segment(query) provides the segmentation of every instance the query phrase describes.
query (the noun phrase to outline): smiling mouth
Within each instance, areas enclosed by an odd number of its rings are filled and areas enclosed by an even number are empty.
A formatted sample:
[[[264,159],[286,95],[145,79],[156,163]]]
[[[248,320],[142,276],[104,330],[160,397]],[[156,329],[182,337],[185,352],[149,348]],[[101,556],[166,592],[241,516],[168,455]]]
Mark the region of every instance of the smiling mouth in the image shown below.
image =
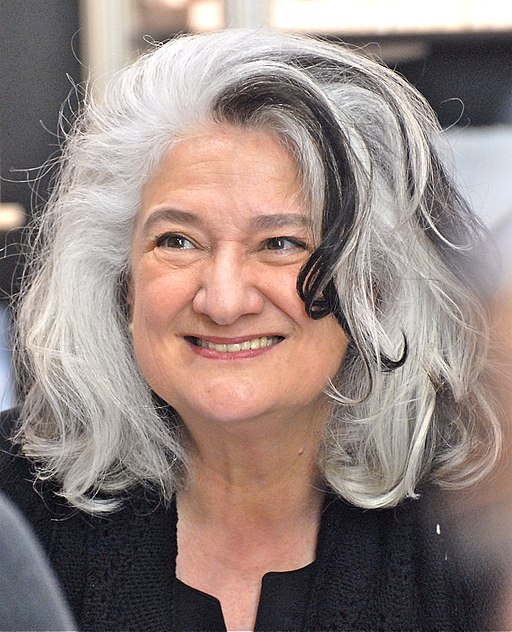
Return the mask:
[[[218,344],[201,338],[190,336],[186,336],[186,339],[194,345],[201,348],[213,350],[222,353],[234,353],[242,351],[253,350],[273,346],[281,342],[284,338],[281,336],[264,336],[237,343],[227,344]]]

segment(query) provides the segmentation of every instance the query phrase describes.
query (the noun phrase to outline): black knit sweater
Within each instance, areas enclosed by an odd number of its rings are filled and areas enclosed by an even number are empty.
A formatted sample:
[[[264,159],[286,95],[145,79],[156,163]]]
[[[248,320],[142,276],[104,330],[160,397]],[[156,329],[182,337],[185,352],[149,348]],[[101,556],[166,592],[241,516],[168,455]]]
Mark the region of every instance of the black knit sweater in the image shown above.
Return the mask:
[[[455,558],[443,526],[436,517],[436,511],[425,495],[420,501],[405,501],[399,508],[382,510],[362,510],[328,495],[322,517],[317,549],[318,570],[305,619],[304,630],[383,631],[419,630],[462,631],[492,629],[490,596],[498,589],[494,578],[468,569]],[[165,508],[148,490],[140,489],[130,495],[121,510],[103,517],[91,516],[71,508],[56,496],[50,485],[34,485],[30,463],[4,438],[0,453],[0,486],[17,504],[35,529],[63,586],[73,613],[82,630],[114,630],[167,631],[181,629],[175,607],[175,565],[177,552],[176,531],[177,518],[175,505]]]

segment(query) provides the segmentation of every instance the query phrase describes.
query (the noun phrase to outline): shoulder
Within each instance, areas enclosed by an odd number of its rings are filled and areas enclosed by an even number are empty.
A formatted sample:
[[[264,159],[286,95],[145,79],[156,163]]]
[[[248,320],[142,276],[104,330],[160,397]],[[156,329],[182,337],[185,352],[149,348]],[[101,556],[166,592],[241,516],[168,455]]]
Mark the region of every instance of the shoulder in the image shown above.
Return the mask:
[[[0,412],[0,448],[3,452],[11,443],[11,438],[16,428],[19,417],[19,412],[17,408],[6,410]]]
[[[52,511],[55,495],[48,485],[38,485],[34,463],[24,455],[19,444],[15,442],[13,438],[16,431],[19,417],[17,409],[0,412],[0,490],[14,504],[30,523],[43,543],[51,538],[51,521],[54,516]]]
[[[18,420],[18,410],[15,409],[0,412],[0,484],[2,488],[7,495],[11,495],[10,490],[12,486],[12,494],[16,485],[16,481],[21,478],[26,479],[30,477],[31,467],[30,462],[22,453],[19,445],[15,442],[13,438],[16,431]]]
[[[355,506],[333,496],[327,498],[320,526],[317,555],[332,567],[333,571],[341,566],[346,568],[348,557],[353,556],[348,567],[354,569],[355,575],[368,573],[380,582],[383,577],[400,577],[406,581],[415,581],[420,577],[443,575],[444,549],[440,536],[441,530],[438,517],[432,509],[430,499],[422,495],[419,499],[407,499],[395,507],[376,509],[367,509]],[[349,581],[357,581],[356,576]]]
[[[477,565],[468,559],[468,537],[462,542],[459,534],[460,526],[453,523],[447,512],[443,496],[434,488],[422,489],[419,499],[407,499],[396,507],[381,509],[364,509],[353,506],[337,498],[330,497],[322,518],[318,554],[325,579],[322,588],[327,590],[333,604],[346,603],[351,600],[357,607],[357,616],[341,628],[329,624],[331,629],[353,629],[351,625],[364,620],[363,629],[373,629],[377,622],[386,622],[383,629],[438,629],[455,630],[488,629],[496,607],[496,596],[503,590],[503,579],[490,559],[479,560]]]

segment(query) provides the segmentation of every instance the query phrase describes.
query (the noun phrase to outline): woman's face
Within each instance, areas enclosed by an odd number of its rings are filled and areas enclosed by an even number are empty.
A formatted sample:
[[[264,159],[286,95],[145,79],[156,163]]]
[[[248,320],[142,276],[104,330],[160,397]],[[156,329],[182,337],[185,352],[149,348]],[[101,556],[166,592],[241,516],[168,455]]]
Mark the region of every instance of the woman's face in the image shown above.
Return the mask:
[[[177,410],[186,424],[199,420],[225,424],[284,415],[301,416],[310,423],[326,411],[323,389],[338,370],[346,352],[347,339],[332,316],[316,321],[308,317],[296,290],[297,274],[312,250],[309,211],[302,198],[296,165],[286,150],[269,133],[213,124],[177,143],[163,160],[153,178],[148,181],[133,236],[130,289],[133,340],[137,360],[150,388]]]

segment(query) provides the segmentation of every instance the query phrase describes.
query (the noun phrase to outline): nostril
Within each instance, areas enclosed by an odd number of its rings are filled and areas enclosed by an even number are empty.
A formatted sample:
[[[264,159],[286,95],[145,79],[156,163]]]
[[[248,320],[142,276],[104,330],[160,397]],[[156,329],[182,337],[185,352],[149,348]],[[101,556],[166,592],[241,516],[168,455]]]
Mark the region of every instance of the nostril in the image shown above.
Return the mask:
[[[224,276],[217,274],[205,281],[198,289],[192,301],[192,308],[197,313],[206,315],[215,323],[221,325],[232,325],[239,317],[249,314],[260,313],[264,307],[263,295],[255,285],[244,278],[240,271],[236,280],[229,274]]]

